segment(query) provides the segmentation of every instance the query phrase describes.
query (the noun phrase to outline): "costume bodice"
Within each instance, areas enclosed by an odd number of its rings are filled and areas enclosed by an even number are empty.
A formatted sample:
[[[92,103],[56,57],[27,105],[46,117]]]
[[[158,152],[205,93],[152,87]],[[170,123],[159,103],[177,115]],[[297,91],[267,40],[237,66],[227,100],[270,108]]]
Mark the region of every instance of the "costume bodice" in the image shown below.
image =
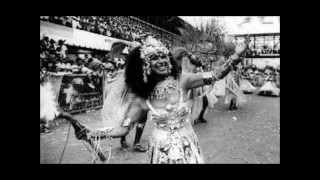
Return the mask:
[[[179,85],[179,82],[175,80],[176,85],[173,84],[175,83],[171,80],[170,84],[169,89],[168,89],[163,91],[168,91],[160,94],[161,98],[167,96],[168,98],[166,105],[159,107],[156,108],[152,105],[151,104],[149,98],[146,102],[147,105],[150,110],[150,116],[151,120],[155,123],[156,127],[171,130],[178,129],[182,127],[183,127],[185,122],[188,121],[188,116],[190,115],[191,111],[190,106],[187,101],[184,101],[184,95],[182,89]],[[179,99],[175,102],[170,102],[170,93],[175,94],[179,96]],[[161,91],[161,88],[155,88],[156,91],[160,89]]]

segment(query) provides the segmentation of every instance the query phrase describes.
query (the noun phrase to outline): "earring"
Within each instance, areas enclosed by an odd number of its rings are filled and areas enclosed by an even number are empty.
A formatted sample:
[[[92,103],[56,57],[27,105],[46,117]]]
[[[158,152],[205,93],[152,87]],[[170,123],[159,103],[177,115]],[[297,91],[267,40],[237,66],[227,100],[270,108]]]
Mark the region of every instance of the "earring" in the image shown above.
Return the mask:
[[[150,65],[148,62],[146,62],[143,67],[143,79],[146,84],[148,80],[147,76],[151,74],[151,70]]]
[[[151,69],[149,68],[147,68],[146,73],[148,75],[152,74],[151,73]]]
[[[148,81],[146,71],[144,69],[143,76],[143,80],[146,84],[147,83],[147,79]]]

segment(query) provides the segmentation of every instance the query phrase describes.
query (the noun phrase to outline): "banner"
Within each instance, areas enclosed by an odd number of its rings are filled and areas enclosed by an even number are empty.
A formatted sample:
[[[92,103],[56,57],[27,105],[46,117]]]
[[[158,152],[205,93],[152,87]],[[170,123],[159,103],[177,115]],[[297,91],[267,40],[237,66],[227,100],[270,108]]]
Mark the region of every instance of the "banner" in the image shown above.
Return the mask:
[[[55,79],[57,80],[51,80],[60,83],[54,83],[55,92],[57,92],[58,98],[58,103],[61,109],[67,112],[73,113],[91,110],[101,108],[103,104],[103,77],[99,76],[89,76],[86,74],[71,74],[70,75],[56,76]]]

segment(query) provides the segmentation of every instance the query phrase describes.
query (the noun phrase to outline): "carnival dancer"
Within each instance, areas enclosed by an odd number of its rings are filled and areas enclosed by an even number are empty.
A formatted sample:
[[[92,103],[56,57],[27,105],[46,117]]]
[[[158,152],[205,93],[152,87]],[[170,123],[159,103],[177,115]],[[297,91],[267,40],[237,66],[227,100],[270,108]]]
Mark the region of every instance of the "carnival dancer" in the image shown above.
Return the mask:
[[[240,80],[240,91],[241,89],[244,93],[249,94],[253,93],[256,89],[256,87],[255,87],[251,84],[249,80],[250,80],[249,73],[251,72],[248,72],[248,70],[245,72],[244,72]]]
[[[278,96],[280,95],[280,89],[278,88],[277,87],[274,81],[274,79],[271,75],[267,75],[265,79],[265,82],[263,86],[258,90],[258,94],[261,95]]]
[[[147,149],[140,144],[140,142],[146,122],[147,118],[147,111],[141,110],[137,115],[137,120],[132,122],[125,123],[122,121],[126,118],[126,113],[134,106],[135,101],[139,101],[139,98],[135,96],[129,91],[125,82],[124,70],[119,70],[114,78],[110,79],[105,85],[105,89],[104,93],[105,95],[103,107],[101,113],[102,117],[102,121],[105,127],[121,127],[125,128],[132,129],[134,124],[137,124],[136,128],[136,132],[134,141],[133,150],[139,152],[145,152]],[[126,46],[122,43],[116,43],[112,46],[111,53],[110,57],[117,57],[122,51]],[[126,135],[129,133],[126,133],[120,136],[120,141],[121,147],[125,149],[129,147],[126,141]]]
[[[203,87],[202,88],[202,97],[201,95],[202,105],[201,110],[196,122],[198,123],[198,122],[202,123],[206,123],[207,121],[204,117],[208,109],[208,107],[213,108],[215,103],[218,101],[217,96],[216,98],[215,93],[213,87],[214,84],[209,84],[211,85],[207,85]],[[203,68],[201,66],[199,72],[203,72]]]
[[[45,128],[49,128],[49,123],[54,121],[55,119],[62,118],[73,119],[72,115],[63,111],[58,105],[53,89],[52,83],[48,80],[48,74],[46,74],[40,78],[40,122],[45,124]]]
[[[150,163],[204,163],[202,154],[197,137],[193,130],[190,121],[191,110],[188,101],[187,93],[190,89],[213,83],[215,81],[225,76],[230,70],[230,66],[226,65],[221,72],[216,74],[210,73],[193,74],[181,76],[179,68],[182,62],[177,62],[173,60],[168,50],[158,41],[149,37],[143,46],[135,49],[129,54],[128,61],[128,66],[126,70],[126,81],[131,91],[135,94],[146,100],[146,107],[149,111],[149,118],[154,124],[153,130],[150,138],[148,155]],[[231,57],[238,60],[238,53]],[[238,47],[236,52],[242,52],[244,48],[242,49]]]
[[[204,113],[208,104],[204,89],[205,86],[200,86],[202,87],[194,88],[193,91],[192,91],[195,103],[193,105],[192,113],[194,120],[195,123],[204,123],[208,122],[204,119]],[[197,65],[196,63],[196,68],[195,73],[202,73],[203,71],[202,66],[201,68],[201,63],[200,61]]]
[[[178,47],[173,50],[172,54],[175,61],[180,61],[181,63],[182,72],[181,76],[187,76],[193,73],[196,73],[200,63],[196,60],[196,57],[189,52],[185,48],[181,47]],[[198,119],[203,105],[202,96],[201,97],[202,91],[202,87],[197,87],[199,88],[194,88],[190,90],[189,90],[188,94],[189,98],[189,101],[191,105],[191,120],[192,124],[195,124]]]
[[[231,88],[227,88],[226,92],[225,103],[228,104],[229,102],[229,110],[231,111],[236,110],[238,109],[239,101],[239,94],[235,94],[237,93],[231,91]],[[233,69],[232,70],[227,77],[227,81],[234,84],[234,85],[231,86],[238,86],[239,84],[240,79],[239,70],[236,66],[231,68]],[[226,83],[227,85],[230,83]]]
[[[191,89],[212,83],[226,76],[230,70],[230,64],[238,63],[240,59],[238,58],[240,53],[245,49],[244,46],[237,46],[236,52],[220,71],[215,73],[211,72],[181,76],[181,62],[174,61],[171,54],[167,48],[160,42],[149,36],[142,46],[137,47],[130,52],[127,61],[127,67],[125,71],[125,82],[133,96],[140,98],[141,101],[135,101],[127,114],[123,124],[130,124],[137,119],[137,114],[141,109],[145,109],[149,111],[148,117],[153,123],[153,127],[150,138],[148,151],[149,163],[204,163],[202,154],[197,137],[190,122],[191,108],[188,102],[187,92]],[[97,130],[93,133],[102,133],[108,131],[105,135],[111,132],[107,130]],[[124,134],[128,132],[128,128],[122,132]],[[87,129],[91,134],[93,130]],[[83,133],[84,136],[89,133]]]
[[[137,97],[129,91],[125,83],[125,76],[124,71],[119,71],[117,77],[113,81],[108,83],[105,87],[105,93],[106,95],[104,101],[103,107],[101,112],[102,120],[104,127],[121,127],[127,130],[131,130],[136,122],[138,122],[136,129],[136,134],[134,142],[134,150],[140,152],[144,152],[147,150],[140,143],[140,141],[146,121],[146,112],[142,108],[137,115],[137,121],[131,122],[124,122],[126,115],[130,110],[130,108],[134,108],[139,100],[139,97]],[[123,148],[127,148],[129,147],[126,141],[125,137],[129,132],[119,136],[122,149]]]
[[[57,109],[57,104],[55,100],[55,97],[53,92],[51,83],[46,81],[46,75],[42,75],[44,76],[40,77],[40,130],[45,130],[43,131],[48,132],[49,130],[49,122],[53,120],[59,113],[59,112]]]

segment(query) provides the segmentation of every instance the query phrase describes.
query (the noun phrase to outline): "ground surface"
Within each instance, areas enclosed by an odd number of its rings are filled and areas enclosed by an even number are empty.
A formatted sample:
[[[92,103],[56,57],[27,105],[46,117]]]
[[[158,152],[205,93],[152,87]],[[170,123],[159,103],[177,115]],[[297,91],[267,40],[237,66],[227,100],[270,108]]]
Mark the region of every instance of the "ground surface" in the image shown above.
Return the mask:
[[[256,163],[260,164],[275,163],[280,163],[280,97],[268,97],[253,95],[248,95],[248,102],[238,110],[233,112],[227,112],[227,105],[223,104],[223,99],[220,99],[215,109],[205,115],[209,123],[203,124],[198,124],[194,126],[195,131],[199,139],[204,155],[206,163],[220,164],[239,163]],[[40,135],[40,163],[44,164],[59,163],[63,148],[66,141],[69,124],[66,123],[49,133]],[[92,163],[91,155],[83,144],[75,138],[73,129],[71,127],[69,140],[61,163]],[[109,163],[118,164],[127,164],[146,163],[146,154],[134,152],[131,147],[127,150],[120,149],[119,139],[115,139],[111,141],[112,147],[112,155]],[[101,122],[99,111],[86,113],[77,115],[76,116],[81,122],[91,127],[99,127]],[[148,121],[141,141],[144,146],[148,143],[148,137],[151,131],[151,125]],[[132,146],[135,131],[132,131],[127,138],[129,145]]]

